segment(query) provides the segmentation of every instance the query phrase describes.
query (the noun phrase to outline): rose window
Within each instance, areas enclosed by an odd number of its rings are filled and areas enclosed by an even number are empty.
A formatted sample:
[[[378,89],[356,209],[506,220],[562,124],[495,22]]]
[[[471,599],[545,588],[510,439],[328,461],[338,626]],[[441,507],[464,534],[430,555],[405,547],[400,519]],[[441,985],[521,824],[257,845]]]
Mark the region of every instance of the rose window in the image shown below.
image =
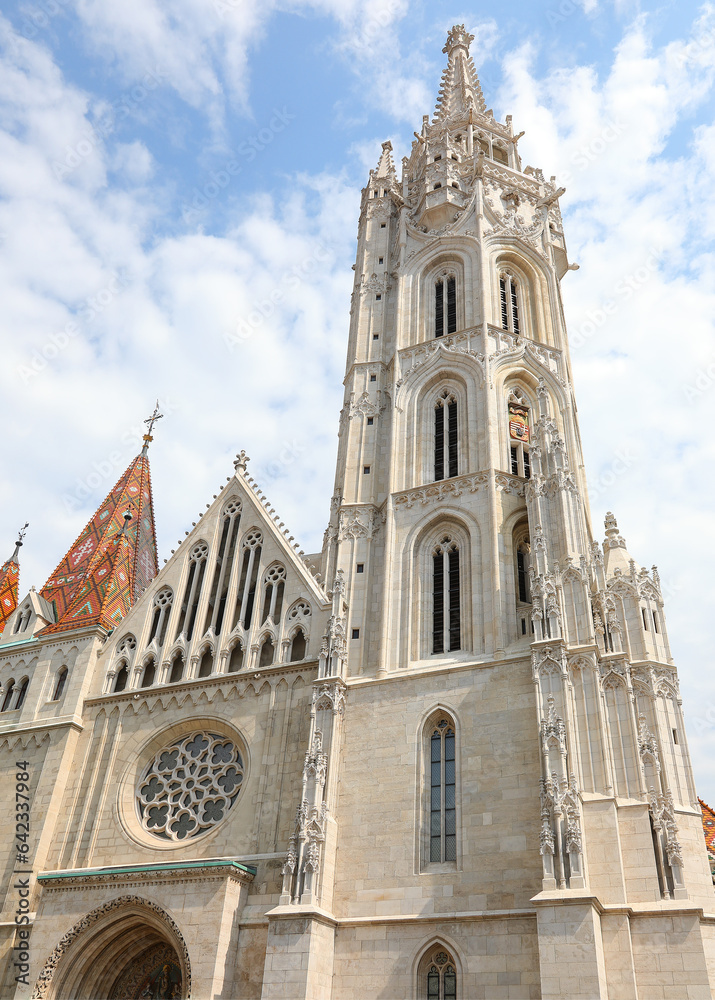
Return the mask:
[[[197,732],[176,741],[158,753],[144,771],[137,788],[137,804],[142,825],[144,829],[166,840],[181,841],[204,833],[224,819],[238,797],[244,775],[244,765],[239,751],[233,742],[219,735],[205,732]]]

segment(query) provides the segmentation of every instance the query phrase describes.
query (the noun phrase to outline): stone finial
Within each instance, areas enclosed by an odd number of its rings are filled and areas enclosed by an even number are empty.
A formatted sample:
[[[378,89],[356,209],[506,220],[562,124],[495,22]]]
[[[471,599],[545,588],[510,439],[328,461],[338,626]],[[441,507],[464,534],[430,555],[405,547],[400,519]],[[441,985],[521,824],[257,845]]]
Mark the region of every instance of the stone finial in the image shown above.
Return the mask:
[[[461,46],[467,50],[474,40],[474,36],[467,32],[464,25],[454,25],[448,34],[447,41],[442,51],[450,57],[454,49]]]
[[[616,519],[612,512],[607,512],[605,518],[605,529],[606,537],[605,546],[608,548],[617,548],[619,547],[626,548],[626,542],[622,535],[620,535]]]
[[[245,450],[241,450],[236,456],[236,459],[233,464],[237,473],[240,472],[246,474],[247,464],[250,460]]]

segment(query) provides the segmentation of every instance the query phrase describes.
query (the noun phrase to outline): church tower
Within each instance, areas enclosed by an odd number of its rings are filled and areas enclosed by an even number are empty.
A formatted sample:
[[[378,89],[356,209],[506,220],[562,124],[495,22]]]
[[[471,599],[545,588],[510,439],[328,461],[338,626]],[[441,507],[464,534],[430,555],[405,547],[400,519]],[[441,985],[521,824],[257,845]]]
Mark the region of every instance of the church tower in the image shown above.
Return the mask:
[[[487,108],[469,51],[473,37],[455,25],[443,49],[448,59],[434,116],[425,118],[398,177],[388,142],[362,196],[336,483],[325,547],[326,576],[345,579],[348,711],[340,787],[333,913],[348,923],[335,956],[334,982],[370,981],[377,953],[386,978],[375,995],[440,997],[637,997],[674,983],[676,994],[709,997],[710,926],[700,920],[713,901],[675,668],[669,647],[659,577],[631,559],[614,517],[607,514],[603,545],[595,539],[589,507],[560,284],[569,269],[556,181],[522,162],[510,116],[502,125]],[[698,954],[685,962],[679,950],[684,933]],[[656,932],[663,935],[664,953],[652,954]]]
[[[248,472],[245,452],[157,573],[147,448],[132,463],[43,588],[17,603],[15,558],[2,569],[10,613],[0,639],[0,767],[16,777],[30,831],[0,848],[3,908],[0,932],[2,996],[25,1000],[180,998],[248,1000],[630,1000],[671,997],[709,1000],[715,992],[715,910],[712,883],[658,574],[634,561],[611,513],[601,542],[591,521],[561,291],[568,263],[556,181],[522,162],[510,117],[502,125],[487,108],[469,51],[473,36],[455,25],[444,48],[447,60],[435,113],[424,118],[399,175],[387,142],[362,194],[335,485],[322,552],[306,556]],[[0,808],[15,814],[14,785],[4,782]]]

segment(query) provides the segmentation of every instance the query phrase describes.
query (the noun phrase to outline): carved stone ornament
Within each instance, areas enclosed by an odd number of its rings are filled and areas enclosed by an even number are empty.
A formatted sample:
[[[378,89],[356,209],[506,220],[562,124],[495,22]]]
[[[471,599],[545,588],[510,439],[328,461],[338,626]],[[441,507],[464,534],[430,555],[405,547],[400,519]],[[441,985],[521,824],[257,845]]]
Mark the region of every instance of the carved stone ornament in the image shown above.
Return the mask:
[[[69,948],[77,938],[112,911],[131,906],[137,906],[152,912],[163,922],[172,933],[173,943],[181,956],[183,967],[185,996],[191,997],[191,966],[188,950],[183,937],[177,925],[169,915],[156,904],[137,895],[124,895],[109,901],[88,914],[71,928],[61,939],[46,962],[36,982],[32,995],[32,1000],[44,1000],[52,983],[57,968]]]

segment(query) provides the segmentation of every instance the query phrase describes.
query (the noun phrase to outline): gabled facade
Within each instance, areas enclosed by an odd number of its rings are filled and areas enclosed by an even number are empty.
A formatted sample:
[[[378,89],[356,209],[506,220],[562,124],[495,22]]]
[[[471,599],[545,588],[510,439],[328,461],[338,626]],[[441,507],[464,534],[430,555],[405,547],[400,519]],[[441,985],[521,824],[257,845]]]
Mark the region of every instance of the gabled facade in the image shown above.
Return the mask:
[[[136,587],[140,510],[122,527],[131,475],[101,510],[114,529],[98,533],[96,517],[42,592],[59,619],[14,648],[0,643],[0,678],[32,677],[21,704],[0,720],[0,754],[29,787],[32,837],[5,860],[5,872],[27,857],[29,896],[5,878],[5,995],[21,997],[229,997],[233,1000],[354,1000],[376,997],[428,1000],[711,998],[715,984],[713,889],[657,571],[635,563],[611,513],[601,543],[591,524],[560,286],[569,266],[556,184],[522,162],[510,118],[500,124],[486,107],[463,26],[454,26],[445,45],[447,62],[435,115],[424,120],[399,177],[387,142],[362,195],[336,478],[322,554],[304,556],[246,470],[245,454],[161,571]],[[97,583],[127,577],[126,604]],[[12,932],[15,908],[29,919]]]

